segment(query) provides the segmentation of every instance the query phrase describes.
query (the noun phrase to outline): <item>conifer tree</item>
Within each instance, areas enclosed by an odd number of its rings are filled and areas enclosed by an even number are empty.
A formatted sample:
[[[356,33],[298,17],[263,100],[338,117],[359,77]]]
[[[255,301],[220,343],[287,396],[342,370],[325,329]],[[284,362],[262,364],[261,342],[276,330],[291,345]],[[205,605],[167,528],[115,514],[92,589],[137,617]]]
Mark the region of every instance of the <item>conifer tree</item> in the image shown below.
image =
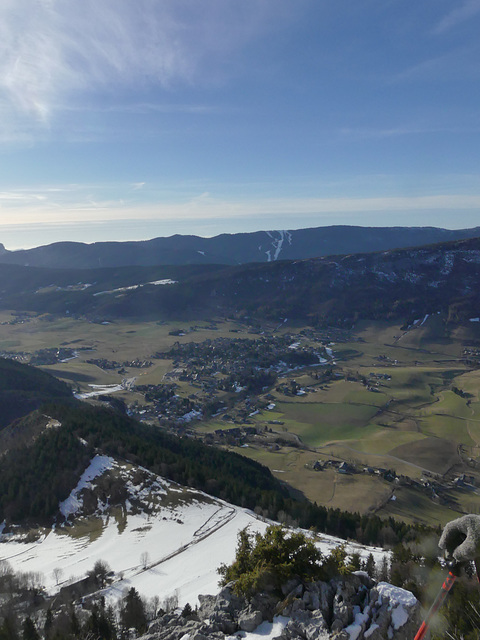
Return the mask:
[[[146,630],[147,620],[144,604],[139,594],[134,587],[131,587],[123,600],[120,616],[121,624],[124,630],[131,628],[135,628],[137,632],[141,633]]]
[[[48,608],[46,613],[46,617],[44,625],[44,634],[45,640],[49,640],[51,636],[52,632],[53,622],[53,616],[51,608]]]
[[[24,621],[22,628],[22,640],[40,640],[40,636],[31,618],[27,617]]]
[[[373,554],[371,552],[368,556],[364,566],[366,572],[367,572],[370,577],[375,578],[376,574],[376,566]]]

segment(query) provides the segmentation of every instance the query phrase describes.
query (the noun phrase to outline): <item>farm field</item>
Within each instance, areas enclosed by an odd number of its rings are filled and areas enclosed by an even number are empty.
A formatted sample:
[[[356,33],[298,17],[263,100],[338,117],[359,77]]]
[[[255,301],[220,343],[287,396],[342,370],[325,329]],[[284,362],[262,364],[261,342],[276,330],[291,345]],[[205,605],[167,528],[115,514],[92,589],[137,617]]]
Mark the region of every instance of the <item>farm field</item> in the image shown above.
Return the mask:
[[[364,513],[371,513],[390,498],[392,491],[390,483],[365,475],[340,475],[333,468],[318,472],[311,467],[316,460],[325,460],[329,457],[321,453],[315,455],[295,448],[286,447],[280,452],[273,453],[254,447],[232,449],[271,468],[273,473],[279,480],[287,483],[292,486],[305,497],[314,502],[328,507]]]

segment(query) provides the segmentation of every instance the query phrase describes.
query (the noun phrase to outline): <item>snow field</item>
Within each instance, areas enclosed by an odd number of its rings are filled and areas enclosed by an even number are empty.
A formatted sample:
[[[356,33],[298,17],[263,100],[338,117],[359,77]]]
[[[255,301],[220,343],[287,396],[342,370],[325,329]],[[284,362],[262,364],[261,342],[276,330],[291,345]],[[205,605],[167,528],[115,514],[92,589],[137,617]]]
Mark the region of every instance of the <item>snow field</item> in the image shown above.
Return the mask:
[[[263,533],[271,522],[260,520],[251,512],[193,490],[185,490],[144,470],[151,483],[147,486],[135,486],[129,478],[127,467],[106,456],[96,456],[83,474],[69,498],[59,505],[61,513],[70,521],[75,513],[81,513],[82,501],[79,495],[83,488],[93,486],[95,478],[115,467],[126,479],[131,495],[142,499],[144,504],[151,503],[154,496],[158,504],[154,513],[133,513],[129,502],[120,521],[106,511],[108,505],[102,505],[97,517],[101,526],[98,536],[73,537],[68,526],[58,526],[34,543],[21,542],[10,535],[0,534],[0,559],[7,560],[17,572],[40,572],[47,590],[52,592],[71,581],[82,579],[98,560],[106,561],[115,574],[114,582],[105,591],[105,596],[114,601],[123,595],[124,590],[133,586],[143,596],[150,598],[157,595],[161,599],[177,595],[180,606],[197,604],[199,594],[214,594],[218,592],[219,576],[216,569],[223,563],[228,564],[234,560],[238,532],[246,527],[253,533]],[[358,552],[365,559],[371,552],[379,565],[386,552],[382,549],[372,548],[349,542],[346,549],[350,553]],[[345,541],[323,534],[314,540],[323,555],[328,555],[333,548]],[[54,574],[54,569],[62,569],[59,585]]]

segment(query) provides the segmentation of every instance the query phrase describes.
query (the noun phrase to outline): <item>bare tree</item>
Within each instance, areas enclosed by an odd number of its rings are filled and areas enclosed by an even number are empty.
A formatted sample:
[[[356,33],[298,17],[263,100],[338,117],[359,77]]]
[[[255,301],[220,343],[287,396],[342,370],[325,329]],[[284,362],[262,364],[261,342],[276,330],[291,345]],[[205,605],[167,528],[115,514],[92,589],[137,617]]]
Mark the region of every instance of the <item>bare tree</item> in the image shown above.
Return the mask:
[[[15,574],[9,562],[5,560],[0,560],[0,589],[5,590],[10,593],[12,593],[14,589],[15,585],[17,581]]]
[[[174,611],[178,606],[178,598],[179,600],[178,590],[175,590],[174,594],[171,595],[166,597],[162,602],[161,608],[166,612],[168,613]]]
[[[146,551],[142,553],[140,557],[140,561],[143,569],[146,570],[150,561],[150,557],[148,552]]]
[[[59,567],[55,567],[52,572],[52,574],[55,580],[57,587],[59,583],[59,582],[63,575],[63,570]]]
[[[149,610],[150,618],[152,620],[156,618],[160,603],[160,599],[158,595],[154,595],[150,600],[148,610]]]

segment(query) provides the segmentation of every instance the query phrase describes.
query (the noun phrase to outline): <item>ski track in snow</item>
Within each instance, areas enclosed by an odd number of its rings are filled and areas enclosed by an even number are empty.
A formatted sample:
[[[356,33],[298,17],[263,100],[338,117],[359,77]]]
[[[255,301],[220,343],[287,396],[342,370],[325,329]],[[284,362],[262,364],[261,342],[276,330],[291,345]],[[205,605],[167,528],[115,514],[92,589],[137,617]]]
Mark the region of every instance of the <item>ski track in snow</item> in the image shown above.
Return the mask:
[[[267,258],[267,262],[277,261],[282,250],[285,240],[287,240],[290,246],[292,243],[292,234],[285,230],[279,230],[277,231],[267,231],[265,232],[272,241],[271,245],[272,245],[274,252],[272,259],[272,250],[265,251]],[[279,233],[279,237],[277,239],[273,234]]]

